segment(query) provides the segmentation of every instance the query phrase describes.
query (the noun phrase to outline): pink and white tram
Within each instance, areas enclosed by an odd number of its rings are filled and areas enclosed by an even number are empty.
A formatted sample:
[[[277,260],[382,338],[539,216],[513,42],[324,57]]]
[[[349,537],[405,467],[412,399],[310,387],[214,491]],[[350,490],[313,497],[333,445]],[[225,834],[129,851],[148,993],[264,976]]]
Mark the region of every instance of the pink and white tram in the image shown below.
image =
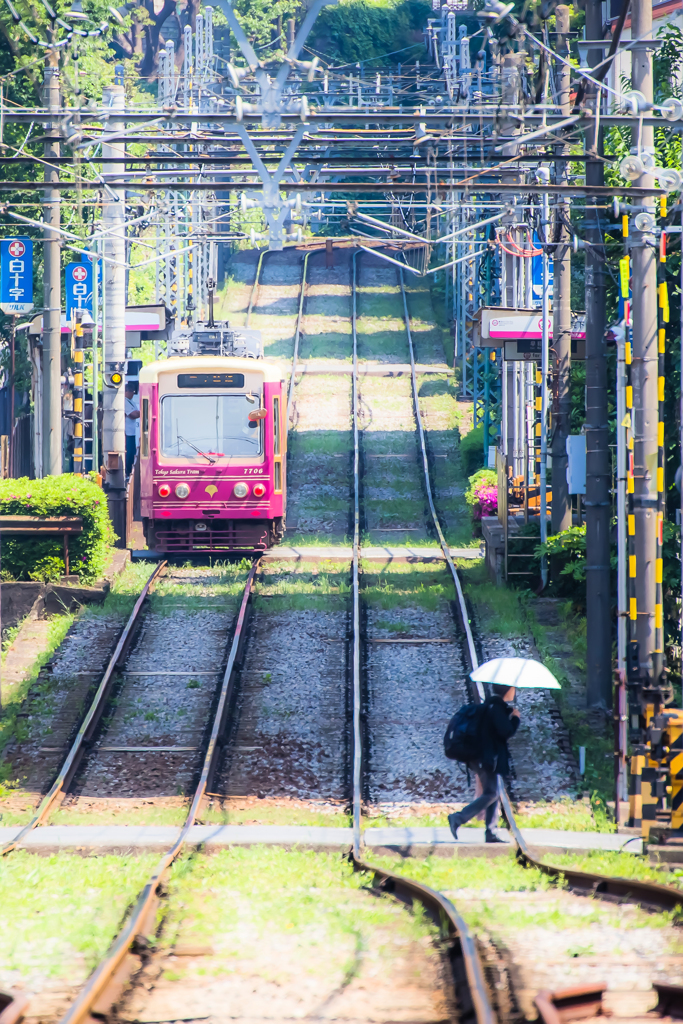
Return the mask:
[[[189,553],[250,552],[266,549],[283,538],[285,513],[286,393],[279,369],[261,359],[203,355],[169,358],[140,369],[140,482],[141,514],[148,547],[160,553]]]

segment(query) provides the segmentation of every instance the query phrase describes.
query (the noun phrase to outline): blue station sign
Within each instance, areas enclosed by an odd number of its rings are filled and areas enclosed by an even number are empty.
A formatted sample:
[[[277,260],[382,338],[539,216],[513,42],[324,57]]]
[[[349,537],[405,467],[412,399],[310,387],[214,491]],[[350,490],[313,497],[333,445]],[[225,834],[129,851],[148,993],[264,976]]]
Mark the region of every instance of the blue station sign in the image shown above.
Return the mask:
[[[73,262],[68,264],[65,269],[66,318],[68,323],[72,318],[72,310],[82,310],[92,312],[93,302],[93,264],[89,260],[82,262]]]
[[[0,309],[7,314],[16,315],[28,313],[33,307],[33,241],[27,237],[4,238],[0,243]]]

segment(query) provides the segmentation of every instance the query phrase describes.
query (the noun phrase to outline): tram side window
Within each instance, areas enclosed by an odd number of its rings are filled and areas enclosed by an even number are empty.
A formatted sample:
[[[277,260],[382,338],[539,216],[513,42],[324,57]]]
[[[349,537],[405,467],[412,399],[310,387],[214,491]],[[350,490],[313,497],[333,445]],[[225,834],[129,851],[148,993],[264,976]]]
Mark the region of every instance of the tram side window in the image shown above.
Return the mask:
[[[274,455],[281,455],[281,433],[280,410],[280,397],[274,397],[274,401],[273,408],[274,412],[273,416],[274,432]]]
[[[141,453],[144,458],[149,456],[149,398],[143,398],[142,403],[141,417],[142,421],[141,427],[142,431],[141,444]]]

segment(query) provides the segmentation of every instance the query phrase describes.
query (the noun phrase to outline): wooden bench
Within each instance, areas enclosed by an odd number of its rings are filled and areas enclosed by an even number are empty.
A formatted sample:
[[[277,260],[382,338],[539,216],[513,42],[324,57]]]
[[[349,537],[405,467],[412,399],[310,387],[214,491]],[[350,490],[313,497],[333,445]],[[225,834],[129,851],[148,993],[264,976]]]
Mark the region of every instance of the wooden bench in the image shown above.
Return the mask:
[[[64,549],[65,575],[69,576],[69,536],[81,534],[83,530],[83,521],[81,517],[60,516],[56,517],[43,517],[27,515],[0,515],[0,537],[7,535],[43,537],[44,536],[63,536]]]

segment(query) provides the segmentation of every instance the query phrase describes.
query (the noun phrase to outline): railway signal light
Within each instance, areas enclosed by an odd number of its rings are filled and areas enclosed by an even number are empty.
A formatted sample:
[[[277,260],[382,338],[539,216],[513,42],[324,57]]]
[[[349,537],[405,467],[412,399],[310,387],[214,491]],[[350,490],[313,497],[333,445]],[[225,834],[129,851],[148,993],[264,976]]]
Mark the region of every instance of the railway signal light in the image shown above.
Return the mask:
[[[105,386],[109,388],[119,388],[124,380],[124,362],[111,362],[106,364],[103,378]]]

